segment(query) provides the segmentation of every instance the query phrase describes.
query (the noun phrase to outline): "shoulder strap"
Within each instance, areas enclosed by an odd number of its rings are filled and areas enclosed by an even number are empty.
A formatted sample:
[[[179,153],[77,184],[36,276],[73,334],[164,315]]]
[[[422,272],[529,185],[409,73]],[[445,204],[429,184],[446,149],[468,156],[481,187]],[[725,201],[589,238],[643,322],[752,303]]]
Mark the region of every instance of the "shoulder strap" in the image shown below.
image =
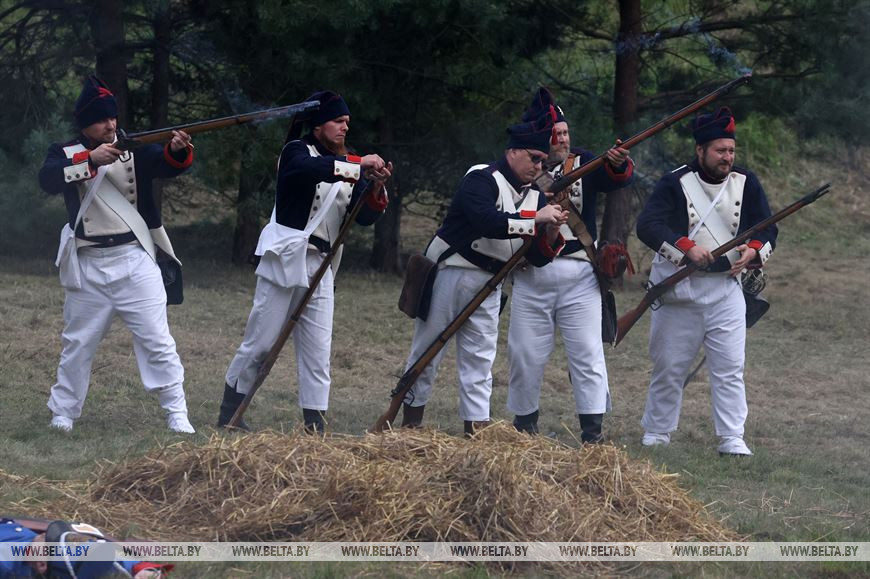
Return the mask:
[[[721,198],[730,181],[730,174],[725,180],[711,203],[699,181],[696,173],[690,172],[683,176],[680,180],[686,196],[694,205],[699,215],[699,221],[688,235],[688,239],[694,239],[701,227],[706,225],[708,230],[720,244],[725,242],[730,237],[725,233],[728,231],[722,220],[721,216],[714,210],[715,206]]]

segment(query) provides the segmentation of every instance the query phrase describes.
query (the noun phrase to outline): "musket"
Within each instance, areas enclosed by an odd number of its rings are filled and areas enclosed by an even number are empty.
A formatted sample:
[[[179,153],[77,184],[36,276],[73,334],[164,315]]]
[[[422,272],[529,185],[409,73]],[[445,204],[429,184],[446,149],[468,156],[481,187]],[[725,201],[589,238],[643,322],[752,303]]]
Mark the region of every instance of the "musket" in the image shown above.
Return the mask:
[[[521,247],[505,264],[481,289],[468,304],[400,378],[396,386],[391,392],[391,401],[387,410],[368,431],[372,432],[380,432],[394,421],[405,397],[421,374],[431,361],[476,309],[521,260],[531,247],[531,241],[527,239]],[[581,221],[579,213],[566,194],[562,194],[571,184],[600,167],[607,160],[605,152],[554,181],[545,171],[534,182],[534,187],[543,192],[553,192],[557,194],[553,201],[569,212],[568,226],[582,239],[577,223]],[[749,81],[752,75],[745,75],[730,82],[627,140],[619,146],[629,149],[710,103],[739,85]],[[588,238],[588,233],[582,236]]]
[[[645,140],[702,108],[726,94],[738,86],[747,83],[751,80],[751,74],[747,74],[731,81],[639,133],[622,142],[619,146],[625,149],[630,149]],[[535,187],[540,191],[558,193],[566,189],[589,172],[601,166],[606,160],[606,151],[579,168],[563,175],[554,181],[546,171],[535,180]],[[586,170],[587,165],[592,165],[591,169]]]
[[[207,120],[165,128],[129,134],[120,129],[117,132],[117,142],[112,146],[122,150],[127,150],[147,144],[171,141],[173,131],[183,131],[191,135],[217,129],[260,121],[292,116],[299,113],[316,109],[320,104],[316,101],[307,101],[301,103],[231,116]]]
[[[400,378],[396,386],[390,393],[391,401],[387,410],[368,431],[374,433],[381,432],[394,421],[406,395],[432,360],[464,323],[496,288],[510,272],[524,257],[531,247],[535,237],[527,236],[518,250],[505,263],[498,272],[491,277],[471,300],[453,320],[433,341],[418,359],[406,371]]]
[[[227,424],[229,428],[237,427],[256,392],[269,374],[286,342],[297,324],[305,308],[313,295],[339,249],[344,241],[368,194],[378,195],[384,184],[377,182],[373,182],[374,190],[361,195],[348,215],[319,267],[309,281],[309,286],[298,305],[284,323],[279,334],[264,360],[259,367],[251,388],[244,398]]]
[[[689,261],[685,256],[681,262],[684,267],[660,282],[648,288],[638,306],[622,315],[618,320],[618,330],[615,345],[618,345],[643,314],[665,293],[679,282],[686,278],[699,269],[697,265]],[[829,191],[830,184],[826,184],[801,198],[790,205],[753,226],[711,252],[713,257],[717,258],[752,238],[755,234],[785,218],[806,206],[814,202]]]

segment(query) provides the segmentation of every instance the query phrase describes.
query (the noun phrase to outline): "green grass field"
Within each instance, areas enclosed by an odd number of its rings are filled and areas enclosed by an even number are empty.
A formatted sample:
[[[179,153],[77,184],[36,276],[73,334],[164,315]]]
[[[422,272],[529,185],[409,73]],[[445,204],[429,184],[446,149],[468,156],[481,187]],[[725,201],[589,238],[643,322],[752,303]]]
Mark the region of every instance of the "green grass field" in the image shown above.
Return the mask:
[[[669,448],[651,450],[640,447],[640,426],[650,366],[647,354],[648,314],[617,349],[608,349],[607,356],[614,410],[604,424],[609,439],[633,456],[679,475],[682,485],[720,519],[753,541],[870,541],[870,447],[868,443],[870,364],[868,356],[870,257],[862,191],[853,181],[839,188],[835,177],[833,194],[781,224],[780,245],[768,266],[770,311],[748,336],[746,379],[750,411],[745,438],[756,455],[748,460],[720,460],[712,427],[708,382],[703,371],[688,386],[680,426]],[[167,431],[156,399],[146,395],[140,383],[128,331],[117,319],[95,359],[91,388],[82,416],[71,435],[47,429],[51,415],[45,406],[59,358],[63,295],[50,260],[0,257],[0,469],[9,474],[64,480],[89,478],[96,460],[121,461],[178,438]],[[355,235],[337,282],[329,429],[336,432],[362,434],[385,409],[407,353],[414,324],[396,309],[401,279],[376,275],[353,267],[365,254],[367,235]],[[241,338],[251,301],[254,278],[251,268],[234,269],[209,257],[198,257],[179,248],[185,264],[186,301],[170,309],[170,323],[186,372],[186,389],[191,417],[201,441],[212,432],[227,366]],[[407,574],[485,576],[487,571],[478,567],[347,564],[184,564],[174,577],[320,577]],[[745,576],[870,574],[868,564],[814,563],[750,564],[650,564],[624,570],[627,574]],[[292,343],[288,345],[245,417],[257,428],[290,429],[300,423]],[[545,378],[541,410],[541,430],[575,446],[578,429],[563,353],[559,345]],[[456,369],[449,345],[425,422],[459,436],[463,426],[457,415]],[[493,419],[512,419],[505,409],[507,374],[505,313],[494,375]],[[766,183],[776,210],[825,179],[822,173],[789,182],[774,194]],[[0,480],[0,514],[7,512],[11,503],[45,492]],[[616,295],[620,312],[638,303],[645,275],[639,273]],[[649,256],[635,247],[636,263],[648,266]],[[536,575],[534,566],[520,569],[521,574]]]

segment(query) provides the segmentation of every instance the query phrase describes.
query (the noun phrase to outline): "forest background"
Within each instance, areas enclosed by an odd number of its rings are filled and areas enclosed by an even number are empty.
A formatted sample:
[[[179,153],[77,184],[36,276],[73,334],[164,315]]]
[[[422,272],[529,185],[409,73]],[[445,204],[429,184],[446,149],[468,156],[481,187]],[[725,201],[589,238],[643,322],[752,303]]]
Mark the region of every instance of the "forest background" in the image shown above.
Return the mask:
[[[854,168],[858,144],[870,126],[867,98],[870,7],[860,0],[687,1],[441,0],[280,1],[122,0],[1,0],[0,5],[0,168],[4,177],[0,213],[17,216],[0,229],[0,252],[51,255],[62,214],[61,201],[42,195],[34,178],[49,142],[66,140],[74,134],[71,111],[84,76],[96,72],[119,98],[119,126],[133,132],[299,102],[318,88],[343,93],[353,113],[349,142],[359,153],[379,153],[396,164],[388,214],[375,226],[367,263],[378,271],[397,272],[404,266],[405,238],[401,229],[403,212],[417,212],[438,222],[461,175],[470,165],[498,158],[505,142],[505,127],[517,120],[537,86],[549,86],[571,122],[573,145],[597,151],[638,131],[734,77],[752,72],[752,85],[716,105],[729,105],[738,117],[742,162],[752,167],[793,162],[787,146],[830,138],[854,145],[844,148]],[[208,227],[210,245],[226,262],[246,263],[273,202],[275,163],[288,123],[279,121],[197,136],[197,162],[187,178],[162,188],[168,221]],[[601,238],[624,241],[632,235],[634,217],[655,179],[689,159],[691,138],[683,123],[637,149],[638,185],[603,200]]]
[[[27,481],[88,479],[97,461],[121,462],[177,440],[161,421],[156,403],[141,388],[128,331],[117,322],[98,353],[85,412],[69,437],[45,428],[50,416],[45,406],[59,354],[63,296],[52,264],[65,214],[61,199],[40,192],[35,178],[49,144],[73,138],[72,108],[85,76],[96,72],[111,86],[121,104],[121,128],[134,132],[299,102],[317,89],[337,90],[353,111],[349,141],[360,153],[378,153],[396,164],[388,213],[374,228],[354,228],[338,275],[329,429],[359,435],[386,409],[387,394],[402,371],[414,324],[395,309],[406,255],[424,249],[466,168],[502,155],[506,126],[516,121],[539,85],[549,86],[570,120],[573,144],[599,153],[737,76],[751,72],[753,81],[710,107],[730,106],[738,119],[738,163],[758,173],[775,210],[828,181],[833,193],[782,223],[779,245],[768,267],[771,310],[749,335],[746,376],[750,410],[746,434],[756,458],[741,463],[717,460],[704,371],[688,387],[679,431],[669,449],[659,452],[640,447],[640,420],[648,384],[647,315],[607,359],[615,409],[604,425],[609,438],[633,456],[679,474],[681,484],[727,524],[753,541],[869,541],[870,533],[869,357],[870,211],[867,155],[870,3],[858,0],[734,1],[433,0],[279,1],[0,0],[0,246],[0,515],[21,511],[26,502],[52,500],[53,494]],[[227,364],[242,335],[255,280],[248,258],[274,201],[274,168],[289,123],[280,120],[197,135],[193,169],[162,187],[163,217],[185,269],[186,301],[168,312],[186,374],[185,388],[198,443],[212,434]],[[620,314],[638,302],[650,254],[632,235],[636,212],[660,176],[690,160],[694,144],[685,121],[636,147],[637,184],[601,201],[602,238],[627,241],[639,271],[616,295]],[[299,424],[293,355],[289,344],[247,414],[257,428],[287,429]],[[675,574],[832,576],[870,573],[867,563],[645,566],[640,572]],[[577,426],[563,351],[558,346],[543,385],[541,427],[572,446]],[[447,352],[426,422],[456,435],[455,362]],[[203,565],[179,568],[178,576],[285,576],[281,565]],[[494,373],[493,417],[505,418],[507,320],[505,314]],[[317,577],[372,573],[373,565],[309,565],[293,574]]]

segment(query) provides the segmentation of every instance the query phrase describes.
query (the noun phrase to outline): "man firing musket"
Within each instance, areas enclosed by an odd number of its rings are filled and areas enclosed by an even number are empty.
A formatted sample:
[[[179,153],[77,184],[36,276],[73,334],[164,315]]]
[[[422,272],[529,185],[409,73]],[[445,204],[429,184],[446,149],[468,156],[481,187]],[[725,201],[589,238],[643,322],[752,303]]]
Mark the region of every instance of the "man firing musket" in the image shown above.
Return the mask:
[[[227,370],[217,425],[250,429],[241,419],[245,401],[262,382],[282,345],[281,340],[288,316],[296,318],[293,333],[296,354],[300,404],[307,432],[324,432],[324,414],[328,408],[330,384],[330,362],[334,301],[334,274],[337,269],[344,221],[353,215],[358,225],[372,225],[385,211],[389,201],[382,185],[391,177],[393,166],[374,153],[360,157],[349,153],[345,141],[351,117],[349,107],[340,95],[330,91],[321,91],[311,95],[307,100],[320,106],[314,114],[298,116],[292,124],[278,162],[275,204],[270,221],[261,233],[256,253],[261,259],[256,271],[257,285],[243,340]],[[309,125],[310,132],[302,137],[303,124]],[[327,259],[332,259],[331,267],[321,268]]]

